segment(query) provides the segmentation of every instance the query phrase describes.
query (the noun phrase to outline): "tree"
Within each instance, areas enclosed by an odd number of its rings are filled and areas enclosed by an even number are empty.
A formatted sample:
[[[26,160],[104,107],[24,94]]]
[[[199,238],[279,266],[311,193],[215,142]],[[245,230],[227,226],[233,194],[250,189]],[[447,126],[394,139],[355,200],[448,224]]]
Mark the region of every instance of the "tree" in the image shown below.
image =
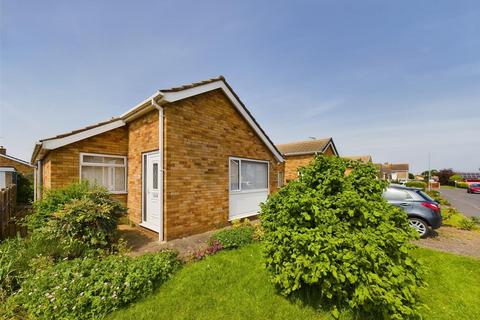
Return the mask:
[[[453,174],[455,175],[452,175],[449,179],[450,182],[454,183],[460,181],[464,180],[463,179],[463,177],[462,176],[458,174]]]
[[[439,178],[439,182],[443,185],[447,185],[449,182],[450,177],[454,175],[455,174],[451,168],[447,168],[449,169],[442,169],[439,171],[438,171],[437,175]]]
[[[413,247],[411,240],[418,237],[408,223],[407,215],[399,209],[388,204],[382,196],[388,182],[377,179],[377,172],[374,166],[340,158],[319,156],[308,166],[300,169],[300,178],[291,182],[270,197],[262,207],[261,219],[264,232],[264,247],[265,263],[272,280],[285,295],[301,290],[307,290],[306,295],[320,297],[319,305],[334,305],[332,315],[338,318],[338,309],[351,308],[354,313],[369,319],[405,319],[417,314],[417,297],[416,290],[422,283],[418,263],[411,254]]]
[[[409,178],[410,179],[412,180],[415,179],[415,175],[413,173],[410,173],[408,174]]]

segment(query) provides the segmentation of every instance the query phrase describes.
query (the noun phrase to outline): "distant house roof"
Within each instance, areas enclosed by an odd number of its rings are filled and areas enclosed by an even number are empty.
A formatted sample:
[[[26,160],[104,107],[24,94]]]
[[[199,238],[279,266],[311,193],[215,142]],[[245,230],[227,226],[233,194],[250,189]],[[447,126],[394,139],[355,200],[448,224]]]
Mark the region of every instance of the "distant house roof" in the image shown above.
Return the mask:
[[[32,155],[31,162],[41,159],[46,152],[87,138],[125,125],[130,121],[150,111],[155,109],[155,105],[163,105],[185,99],[200,94],[219,89],[227,96],[237,110],[249,124],[258,135],[262,141],[269,149],[279,162],[283,162],[284,160],[280,152],[269,138],[237,95],[226,81],[223,76],[214,78],[177,87],[159,90],[149,97],[118,117],[86,127],[50,138],[39,140],[36,144]]]
[[[380,167],[381,171],[383,172],[402,171],[409,171],[409,164],[399,164],[386,163],[382,164],[376,164],[376,166]]]
[[[468,179],[480,179],[480,172],[459,172],[461,173],[456,173],[460,175],[461,175],[463,179],[467,180]]]
[[[293,155],[301,155],[322,153],[331,145],[333,150],[336,155],[338,155],[338,152],[336,148],[332,138],[330,138],[308,140],[276,145],[276,146],[281,153],[286,156]]]
[[[369,155],[363,155],[359,156],[344,156],[341,158],[345,158],[347,159],[356,161],[360,161],[364,163],[367,163],[372,162],[372,157]]]
[[[20,159],[9,155],[4,154],[0,154],[0,158],[1,157],[17,162],[27,166],[34,167],[36,167],[35,166],[26,161]]]

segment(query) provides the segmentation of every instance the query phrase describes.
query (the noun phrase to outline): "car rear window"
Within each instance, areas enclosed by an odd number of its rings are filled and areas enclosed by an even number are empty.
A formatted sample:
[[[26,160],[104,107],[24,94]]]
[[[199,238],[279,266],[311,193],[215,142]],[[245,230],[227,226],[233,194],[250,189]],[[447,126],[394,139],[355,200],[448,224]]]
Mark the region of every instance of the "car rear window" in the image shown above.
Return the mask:
[[[424,199],[428,201],[434,202],[436,201],[429,196],[429,195],[424,192],[420,190],[419,192],[418,190],[418,194],[420,194]]]
[[[476,183],[474,183],[469,186],[471,187],[480,187],[480,184]]]

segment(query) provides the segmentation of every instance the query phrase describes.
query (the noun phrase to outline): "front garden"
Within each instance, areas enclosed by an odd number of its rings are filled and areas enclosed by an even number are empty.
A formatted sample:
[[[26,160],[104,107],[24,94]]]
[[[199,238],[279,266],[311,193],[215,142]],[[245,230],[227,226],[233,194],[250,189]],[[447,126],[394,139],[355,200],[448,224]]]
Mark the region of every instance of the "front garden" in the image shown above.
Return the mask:
[[[186,264],[179,261],[175,252],[165,251],[133,258],[127,255],[128,250],[116,231],[118,220],[126,211],[120,204],[110,199],[106,190],[81,183],[49,193],[42,201],[35,203],[33,212],[24,223],[30,231],[26,239],[11,239],[0,244],[0,317],[10,319],[166,319],[413,319],[419,318],[450,319],[471,319],[480,317],[480,307],[476,302],[480,292],[479,260],[416,248],[412,242],[419,237],[409,226],[405,213],[389,205],[381,196],[386,184],[376,179],[376,171],[373,166],[332,157],[318,157],[311,166],[302,169],[300,179],[292,182],[270,197],[262,207],[261,224],[252,225],[247,221],[233,223],[233,227],[216,232],[211,237],[207,247],[193,253]]]

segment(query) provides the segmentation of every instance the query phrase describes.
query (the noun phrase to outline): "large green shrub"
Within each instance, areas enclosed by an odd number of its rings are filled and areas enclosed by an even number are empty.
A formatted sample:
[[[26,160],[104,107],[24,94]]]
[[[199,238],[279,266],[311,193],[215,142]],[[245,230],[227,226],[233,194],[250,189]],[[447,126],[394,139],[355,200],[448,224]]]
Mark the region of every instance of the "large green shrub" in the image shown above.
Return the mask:
[[[147,254],[137,258],[132,258],[121,255],[111,255],[103,259],[93,258],[86,258],[60,262],[45,268],[39,272],[30,274],[22,285],[22,290],[8,299],[6,305],[5,317],[13,316],[14,314],[37,319],[98,319],[140,297],[152,291],[171,276],[180,266],[175,253],[167,251],[155,254]]]
[[[428,184],[422,181],[410,181],[406,183],[406,185],[407,187],[420,188],[424,190],[426,189],[427,185]]]
[[[335,305],[333,315],[337,315],[337,308],[348,308],[358,315],[374,319],[403,319],[417,315],[417,303],[416,290],[422,284],[417,261],[411,256],[412,240],[419,236],[409,226],[406,213],[390,205],[381,197],[387,183],[377,179],[374,165],[354,162],[335,157],[320,157],[316,158],[314,162],[300,171],[300,177],[272,195],[262,207],[261,219],[264,230],[265,261],[272,280],[285,295],[302,289],[315,290],[324,302]],[[348,175],[347,168],[352,168]]]

